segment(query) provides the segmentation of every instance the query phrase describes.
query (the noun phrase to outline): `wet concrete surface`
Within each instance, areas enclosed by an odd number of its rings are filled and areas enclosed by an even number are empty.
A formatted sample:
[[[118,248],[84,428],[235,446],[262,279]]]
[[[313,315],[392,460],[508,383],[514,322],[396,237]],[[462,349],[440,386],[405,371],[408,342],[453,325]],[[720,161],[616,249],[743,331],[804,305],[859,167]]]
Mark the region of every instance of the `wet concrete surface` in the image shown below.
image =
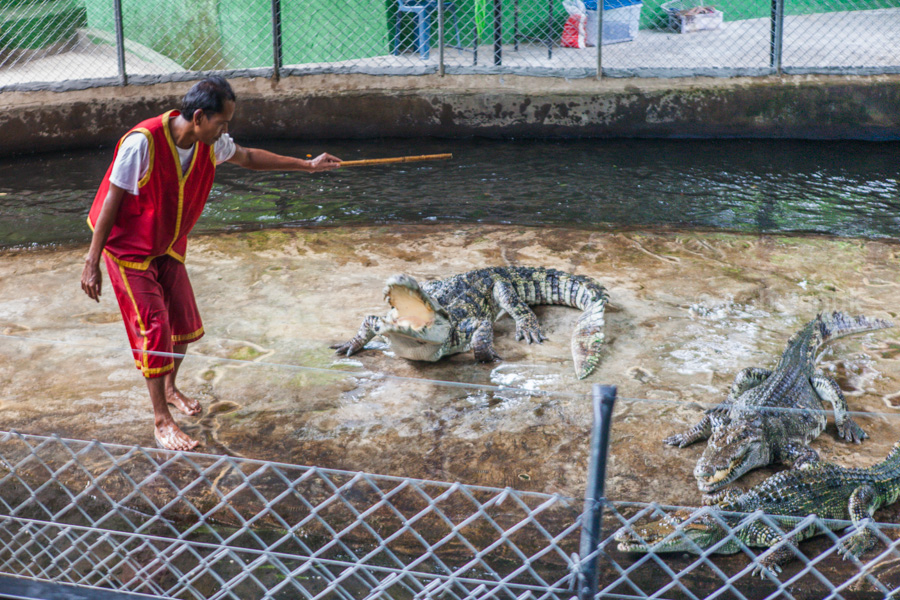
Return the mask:
[[[773,367],[788,338],[819,311],[838,310],[899,321],[894,303],[900,283],[899,246],[886,241],[690,232],[591,232],[582,230],[469,225],[276,230],[194,237],[188,250],[188,267],[204,320],[206,337],[191,346],[180,375],[181,390],[200,399],[205,409],[198,418],[175,416],[184,430],[202,441],[202,451],[295,463],[583,497],[592,414],[590,394],[592,383],[618,385],[606,490],[609,500],[697,505],[701,498],[690,474],[704,444],[681,449],[664,446],[662,438],[693,426],[705,408],[723,400],[735,374],[746,366]],[[152,446],[152,419],[146,388],[126,349],[126,336],[107,280],[100,304],[92,303],[78,287],[85,248],[3,251],[0,272],[0,410],[4,430]],[[569,344],[578,310],[562,307],[539,307],[536,312],[549,341],[534,347],[515,342],[513,321],[505,317],[496,326],[495,348],[505,361],[491,365],[477,364],[470,352],[432,364],[405,362],[377,344],[348,360],[334,356],[328,345],[351,338],[365,315],[386,312],[381,292],[385,278],[401,271],[423,280],[490,265],[548,266],[594,277],[609,289],[605,350],[596,372],[583,382],[575,379]],[[867,466],[882,459],[900,435],[900,328],[836,339],[820,358],[820,366],[838,380],[859,423],[872,437],[859,446],[838,440],[832,421],[813,446],[823,458],[848,466]],[[900,504],[877,512],[878,521],[895,522],[900,514]],[[745,487],[774,472],[775,468],[755,471],[738,482]],[[833,555],[822,568],[847,568]],[[745,566],[745,557],[726,559]]]

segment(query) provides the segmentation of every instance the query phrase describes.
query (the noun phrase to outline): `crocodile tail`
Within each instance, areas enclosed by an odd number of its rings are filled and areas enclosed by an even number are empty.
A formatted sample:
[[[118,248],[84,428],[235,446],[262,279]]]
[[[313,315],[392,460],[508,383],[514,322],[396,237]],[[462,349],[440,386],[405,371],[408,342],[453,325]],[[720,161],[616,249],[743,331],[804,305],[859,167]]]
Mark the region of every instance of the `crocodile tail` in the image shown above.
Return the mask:
[[[891,450],[888,454],[884,462],[900,463],[900,440],[893,445]]]
[[[515,271],[520,287],[518,292],[521,299],[530,304],[547,304],[562,305],[582,309],[582,313],[578,319],[572,339],[572,350],[577,377],[586,378],[593,370],[598,362],[603,339],[604,312],[608,296],[606,290],[600,283],[589,277],[577,275],[554,269],[534,268],[519,268]]]
[[[587,377],[594,369],[599,361],[602,344],[604,337],[603,330],[606,295],[589,304],[577,320],[571,343],[576,373],[579,380]]]
[[[858,333],[893,327],[893,323],[885,320],[861,316],[851,316],[839,311],[835,311],[828,315],[819,314],[812,323],[816,346],[819,346],[835,338]]]

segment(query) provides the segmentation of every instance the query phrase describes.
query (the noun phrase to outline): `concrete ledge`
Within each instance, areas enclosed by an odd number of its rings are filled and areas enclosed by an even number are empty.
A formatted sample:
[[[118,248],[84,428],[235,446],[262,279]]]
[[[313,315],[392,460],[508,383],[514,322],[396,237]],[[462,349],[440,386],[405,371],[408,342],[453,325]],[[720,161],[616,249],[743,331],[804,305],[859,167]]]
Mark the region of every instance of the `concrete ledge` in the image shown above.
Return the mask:
[[[779,78],[603,79],[568,80],[512,76],[445,76],[379,77],[363,75],[317,75],[274,80],[262,78],[232,78],[240,106],[233,132],[239,140],[283,138],[295,139],[441,136],[534,137],[551,138],[584,137],[748,137],[889,140],[900,139],[900,75],[858,76],[787,76]],[[120,87],[114,86],[64,92],[6,92],[0,95],[0,155],[73,149],[113,144],[130,125],[177,105],[192,81],[180,82]]]

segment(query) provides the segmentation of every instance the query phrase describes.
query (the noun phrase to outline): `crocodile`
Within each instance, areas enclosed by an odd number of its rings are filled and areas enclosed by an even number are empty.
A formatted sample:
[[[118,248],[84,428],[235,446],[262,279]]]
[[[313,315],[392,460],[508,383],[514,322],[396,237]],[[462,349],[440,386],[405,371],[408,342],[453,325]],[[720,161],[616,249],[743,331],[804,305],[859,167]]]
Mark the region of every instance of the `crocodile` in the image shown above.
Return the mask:
[[[839,311],[827,316],[820,314],[791,337],[779,362],[773,370],[750,367],[738,373],[724,402],[707,411],[702,420],[686,432],[666,437],[664,443],[682,448],[699,440],[710,439],[693,472],[701,491],[708,493],[724,487],[752,469],[774,463],[792,464],[795,468],[818,459],[818,454],[808,446],[826,427],[824,401],[832,404],[838,435],[844,440],[859,443],[869,436],[849,417],[846,400],[838,384],[815,366],[816,356],[822,345],[835,337],[890,327],[890,322],[861,316],[851,317]]]
[[[826,532],[823,528],[838,530],[846,527],[846,536],[839,541],[838,550],[845,558],[860,556],[876,544],[877,536],[872,530],[872,516],[878,508],[894,503],[900,495],[900,441],[883,461],[867,468],[846,468],[827,461],[808,463],[802,468],[785,470],[771,476],[745,492],[732,487],[704,497],[704,503],[713,507],[704,509],[680,509],[645,525],[623,527],[614,536],[619,550],[626,552],[682,552],[728,554],[740,552],[743,546],[769,548],[758,561],[754,571],[762,576],[765,569],[777,574],[796,555],[786,540],[795,543]],[[747,515],[758,511],[764,515]],[[813,514],[817,519],[806,519]]]
[[[592,372],[598,361],[603,338],[604,311],[608,296],[604,287],[590,278],[553,269],[536,267],[488,267],[421,284],[404,273],[387,279],[384,295],[391,308],[385,317],[367,316],[354,337],[347,342],[330,346],[339,354],[349,356],[359,351],[376,335],[385,338],[396,355],[411,360],[435,362],[447,355],[473,350],[477,361],[490,362],[500,359],[493,346],[493,322],[507,312],[515,321],[517,339],[538,344],[546,340],[529,305],[557,304],[580,308],[583,312],[577,321],[572,340],[572,349],[577,377],[584,378]]]

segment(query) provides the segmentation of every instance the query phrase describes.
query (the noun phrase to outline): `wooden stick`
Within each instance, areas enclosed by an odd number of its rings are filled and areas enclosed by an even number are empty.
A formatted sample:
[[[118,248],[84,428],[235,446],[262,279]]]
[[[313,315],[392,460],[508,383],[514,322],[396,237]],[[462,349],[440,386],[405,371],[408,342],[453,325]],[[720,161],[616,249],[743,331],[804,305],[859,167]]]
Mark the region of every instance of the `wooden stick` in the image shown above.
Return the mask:
[[[349,166],[361,166],[385,164],[413,162],[431,160],[440,160],[453,158],[451,153],[444,154],[421,155],[413,156],[408,156],[388,158],[341,161],[340,166],[344,167]]]

